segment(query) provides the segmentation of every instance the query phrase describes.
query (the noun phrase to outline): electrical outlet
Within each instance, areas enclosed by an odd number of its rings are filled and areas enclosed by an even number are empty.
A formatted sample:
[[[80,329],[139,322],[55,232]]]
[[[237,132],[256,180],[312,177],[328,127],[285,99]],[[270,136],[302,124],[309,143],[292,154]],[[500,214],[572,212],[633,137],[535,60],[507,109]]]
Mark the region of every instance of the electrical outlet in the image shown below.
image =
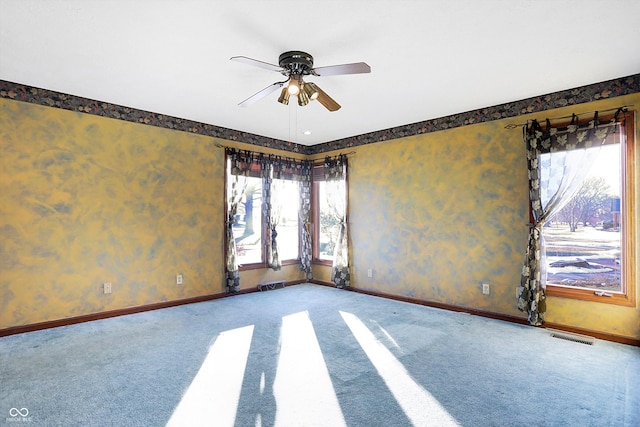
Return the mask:
[[[183,282],[183,278],[182,274],[178,274],[176,277],[176,283],[177,285],[181,285]]]
[[[482,293],[486,295],[489,295],[490,293],[490,285],[486,283],[482,283]]]
[[[104,294],[111,294],[112,292],[112,283],[110,282],[104,282],[103,285],[103,290]]]
[[[367,276],[368,278],[372,278],[373,276],[373,271],[372,269],[368,269],[367,272]]]

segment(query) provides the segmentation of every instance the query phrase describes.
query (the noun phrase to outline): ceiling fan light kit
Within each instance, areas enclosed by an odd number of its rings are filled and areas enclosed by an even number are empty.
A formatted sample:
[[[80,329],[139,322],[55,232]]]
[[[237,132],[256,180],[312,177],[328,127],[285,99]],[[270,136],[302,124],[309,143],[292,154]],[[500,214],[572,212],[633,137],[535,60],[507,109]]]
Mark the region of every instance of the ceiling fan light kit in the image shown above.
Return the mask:
[[[231,60],[278,72],[284,75],[288,79],[282,82],[277,82],[258,92],[240,103],[239,106],[246,107],[265,97],[278,88],[283,88],[277,102],[288,105],[290,96],[297,96],[299,106],[305,106],[311,101],[316,100],[331,112],[340,109],[340,105],[319,88],[314,82],[304,82],[303,77],[309,75],[318,76],[371,73],[370,66],[363,62],[337,65],[315,68],[313,66],[313,58],[310,54],[300,51],[289,51],[279,55],[279,66],[243,56],[232,57]]]

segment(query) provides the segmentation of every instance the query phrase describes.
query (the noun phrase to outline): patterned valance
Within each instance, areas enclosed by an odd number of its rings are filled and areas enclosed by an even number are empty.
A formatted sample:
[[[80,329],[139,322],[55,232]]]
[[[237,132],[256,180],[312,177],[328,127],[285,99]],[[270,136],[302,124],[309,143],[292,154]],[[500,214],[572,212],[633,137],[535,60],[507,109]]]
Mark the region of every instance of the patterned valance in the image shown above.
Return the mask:
[[[225,151],[230,160],[231,166],[230,172],[232,175],[253,176],[259,176],[263,166],[258,161],[257,154],[247,150],[238,150],[231,148],[225,148]]]
[[[554,127],[549,119],[546,119],[544,128],[536,119],[524,127],[524,139],[528,145],[527,150],[533,150],[539,154],[561,151],[587,148],[606,143],[607,137],[611,134],[617,132],[620,114],[625,112],[626,108],[619,108],[610,120],[602,121],[598,119],[598,112],[595,112],[593,119],[586,123],[580,124],[577,115],[573,114],[569,125],[558,126]]]
[[[310,180],[311,175],[312,161],[300,160],[270,154],[258,153],[247,150],[239,150],[225,146],[225,151],[231,162],[231,175],[238,175],[260,177],[266,177],[272,170],[273,174],[271,178],[298,181]]]
[[[347,163],[347,157],[344,153],[334,157],[325,157],[324,164],[324,176],[326,181],[330,181],[341,180],[345,179]]]
[[[312,162],[304,160],[300,161],[284,157],[269,155],[266,160],[268,164],[272,165],[273,171],[273,179],[279,179],[297,181],[310,181],[311,179]]]

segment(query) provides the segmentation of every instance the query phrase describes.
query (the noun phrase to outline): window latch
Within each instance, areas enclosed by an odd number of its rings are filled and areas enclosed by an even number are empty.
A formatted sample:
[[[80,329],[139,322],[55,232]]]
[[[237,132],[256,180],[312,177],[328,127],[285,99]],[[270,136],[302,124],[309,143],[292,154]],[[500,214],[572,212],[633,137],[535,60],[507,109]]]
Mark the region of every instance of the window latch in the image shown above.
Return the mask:
[[[606,292],[602,291],[596,291],[593,293],[597,296],[613,297],[613,294],[611,293]]]

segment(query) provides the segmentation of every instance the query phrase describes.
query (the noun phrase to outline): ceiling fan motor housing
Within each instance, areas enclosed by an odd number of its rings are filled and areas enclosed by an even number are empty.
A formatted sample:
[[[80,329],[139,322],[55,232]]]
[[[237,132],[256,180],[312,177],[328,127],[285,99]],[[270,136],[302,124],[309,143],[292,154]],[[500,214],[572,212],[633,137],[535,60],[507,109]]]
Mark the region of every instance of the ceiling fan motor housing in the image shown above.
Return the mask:
[[[300,51],[289,51],[279,55],[279,65],[287,71],[282,74],[289,75],[310,75],[313,68],[313,57],[308,53]]]

